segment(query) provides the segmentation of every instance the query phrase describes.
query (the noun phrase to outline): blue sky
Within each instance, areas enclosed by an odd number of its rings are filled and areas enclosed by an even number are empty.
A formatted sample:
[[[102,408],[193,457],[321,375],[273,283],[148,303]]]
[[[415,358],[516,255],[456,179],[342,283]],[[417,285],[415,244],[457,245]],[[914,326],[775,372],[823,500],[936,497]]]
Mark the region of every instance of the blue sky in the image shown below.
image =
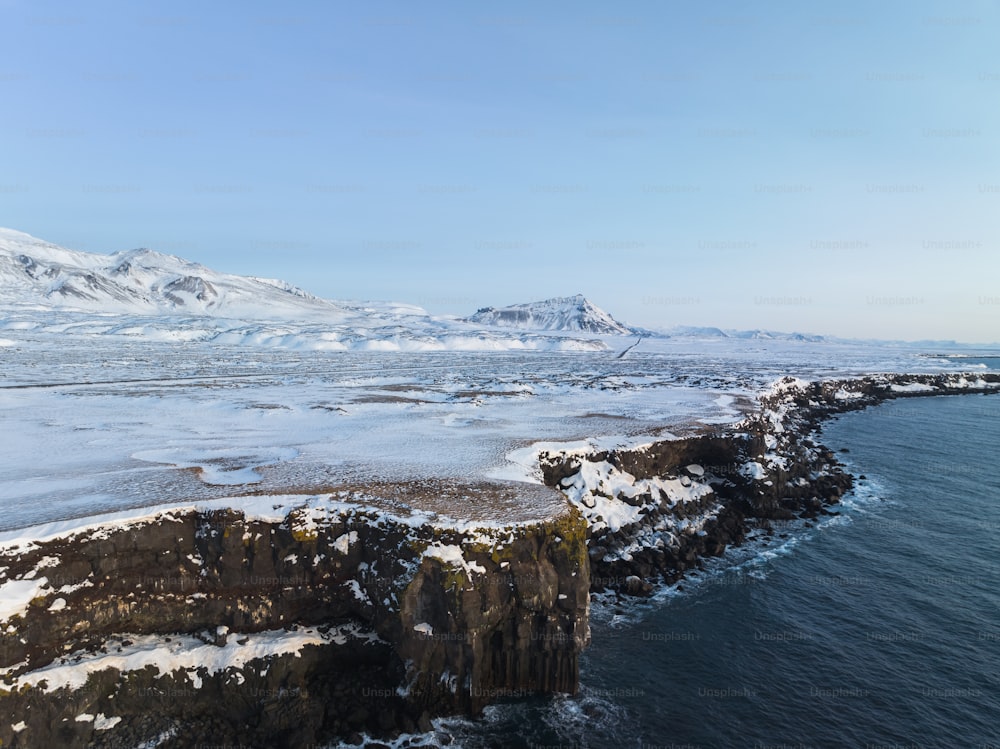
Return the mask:
[[[580,292],[632,325],[758,327],[864,337],[1000,340],[1000,4],[995,0],[812,3],[792,2],[457,3],[67,2],[0,0],[0,223],[75,249],[106,252],[147,245],[235,273],[280,277],[329,298],[410,300],[436,313],[466,314],[477,308]]]

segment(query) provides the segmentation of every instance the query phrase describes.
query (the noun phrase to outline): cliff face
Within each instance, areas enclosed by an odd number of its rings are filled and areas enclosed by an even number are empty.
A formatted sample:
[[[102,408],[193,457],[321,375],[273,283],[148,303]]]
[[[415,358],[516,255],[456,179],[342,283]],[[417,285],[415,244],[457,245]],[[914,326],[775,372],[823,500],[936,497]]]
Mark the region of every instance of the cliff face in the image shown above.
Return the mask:
[[[6,620],[0,640],[0,665],[5,671],[0,738],[3,746],[118,745],[172,735],[162,746],[187,746],[191,737],[208,742],[298,746],[350,732],[427,728],[429,715],[476,711],[500,697],[533,692],[576,692],[579,651],[588,643],[588,574],[584,520],[570,508],[559,518],[487,531],[466,531],[400,521],[361,508],[333,513],[323,523],[291,513],[281,521],[249,519],[236,510],[160,514],[155,519],[9,548],[0,563],[14,590],[31,589],[22,610]]]

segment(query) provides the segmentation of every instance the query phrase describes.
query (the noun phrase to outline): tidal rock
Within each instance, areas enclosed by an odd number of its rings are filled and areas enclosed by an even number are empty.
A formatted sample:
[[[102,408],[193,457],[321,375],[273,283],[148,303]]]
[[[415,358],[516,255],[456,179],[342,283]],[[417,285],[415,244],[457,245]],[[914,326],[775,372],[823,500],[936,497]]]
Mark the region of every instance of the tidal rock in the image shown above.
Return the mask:
[[[627,594],[634,596],[647,596],[651,594],[653,590],[653,585],[636,575],[629,575],[624,582],[624,589]]]

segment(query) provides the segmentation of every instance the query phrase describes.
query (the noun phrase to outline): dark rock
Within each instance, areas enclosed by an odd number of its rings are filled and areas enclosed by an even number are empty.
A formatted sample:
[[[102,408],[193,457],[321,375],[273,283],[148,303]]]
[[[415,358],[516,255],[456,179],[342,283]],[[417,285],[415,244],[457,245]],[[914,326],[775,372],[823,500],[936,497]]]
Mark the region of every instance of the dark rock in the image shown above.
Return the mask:
[[[473,574],[421,552],[430,543],[461,543],[461,534],[425,527],[415,529],[358,512],[311,532],[297,531],[293,522],[248,521],[236,510],[188,515],[39,543],[36,549],[2,559],[11,578],[27,573],[45,556],[59,561],[45,573],[62,584],[92,583],[64,595],[68,605],[60,611],[47,611],[56,594],[52,588],[9,631],[0,632],[0,666],[39,669],[67,651],[99,646],[120,631],[136,635],[189,633],[215,646],[265,630],[352,623],[379,636],[378,643],[306,646],[297,654],[250,662],[237,680],[230,672],[199,671],[202,687],[195,689],[184,672],[159,675],[152,669],[121,674],[112,670],[95,672],[81,691],[30,689],[0,692],[0,707],[6,715],[24,716],[27,728],[15,734],[9,722],[0,722],[0,746],[136,746],[174,728],[177,732],[163,749],[196,745],[305,746],[357,734],[391,736],[407,725],[430,730],[430,716],[475,712],[510,693],[577,692],[579,654],[588,641],[588,594],[590,583],[585,521],[575,510],[553,520],[515,527],[511,543],[492,549],[465,544],[465,558],[486,572]],[[95,732],[92,723],[74,720],[82,712],[122,718],[112,729]],[[358,535],[346,555],[333,548],[338,538],[349,531]],[[370,569],[391,570],[394,561],[407,573],[372,575]],[[413,627],[429,621],[438,637],[428,637]],[[346,581],[354,581],[368,600],[356,596]],[[455,691],[440,678],[445,671],[454,677]],[[106,569],[114,574],[90,575],[89,571]]]

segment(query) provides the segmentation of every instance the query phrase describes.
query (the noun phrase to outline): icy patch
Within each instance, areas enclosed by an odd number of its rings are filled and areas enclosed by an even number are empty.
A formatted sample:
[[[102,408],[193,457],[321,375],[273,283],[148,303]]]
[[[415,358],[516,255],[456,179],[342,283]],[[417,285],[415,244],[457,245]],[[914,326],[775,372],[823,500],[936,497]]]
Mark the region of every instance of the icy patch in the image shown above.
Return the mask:
[[[838,400],[856,400],[864,397],[864,393],[853,391],[849,391],[842,387],[833,395]]]
[[[298,451],[292,448],[280,448],[260,449],[251,451],[239,449],[216,449],[166,448],[168,449],[142,451],[132,454],[133,458],[147,462],[170,465],[182,469],[195,469],[200,480],[207,484],[222,486],[259,483],[262,479],[258,469],[288,461],[298,456]]]
[[[905,385],[893,383],[890,388],[893,392],[912,393],[933,392],[937,390],[937,388],[923,383],[910,383]]]
[[[981,378],[970,380],[963,376],[950,378],[947,386],[958,389],[993,389],[1000,388],[1000,383],[989,383]]]

